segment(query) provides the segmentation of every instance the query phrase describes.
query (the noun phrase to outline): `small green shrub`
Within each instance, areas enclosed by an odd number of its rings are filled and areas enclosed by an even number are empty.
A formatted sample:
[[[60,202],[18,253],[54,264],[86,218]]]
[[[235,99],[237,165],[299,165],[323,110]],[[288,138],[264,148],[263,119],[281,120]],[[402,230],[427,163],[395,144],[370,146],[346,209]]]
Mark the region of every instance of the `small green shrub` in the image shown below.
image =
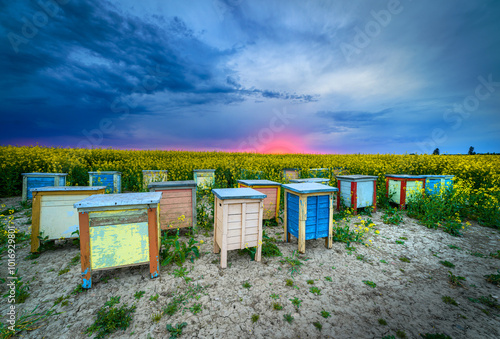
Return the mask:
[[[500,286],[500,274],[491,274],[489,275],[485,275],[486,281],[491,283],[497,286]],[[500,273],[500,271],[496,271],[499,273]]]
[[[371,287],[374,288],[376,287],[376,283],[372,282],[373,281],[363,280],[362,282]]]
[[[296,297],[292,298],[294,299],[289,299],[294,306],[298,309],[300,307],[302,300],[301,300]]]
[[[378,322],[379,324],[384,326],[387,325],[387,321],[384,319],[380,318],[379,320],[378,318]]]
[[[454,264],[448,261],[439,261],[439,263],[440,263],[444,266],[450,268],[454,268],[455,266]]]
[[[249,289],[252,285],[247,281],[245,281],[242,285],[243,287]]]
[[[137,291],[136,293],[135,291],[134,297],[136,300],[140,300],[142,297],[146,292],[144,291]]]
[[[410,259],[406,257],[402,256],[404,257],[400,257],[399,260],[406,263],[410,263]]]
[[[160,253],[161,261],[161,265],[165,266],[171,263],[174,263],[180,267],[184,264],[187,258],[192,262],[200,256],[199,249],[199,244],[194,238],[190,238],[187,243],[179,240],[179,229],[173,234],[168,231],[165,232],[161,238],[161,247],[162,249]]]
[[[449,275],[449,281],[452,286],[457,287],[464,287],[464,284],[461,282],[466,280],[466,278],[461,276],[456,276],[450,271],[448,271]]]
[[[313,324],[317,330],[318,329],[320,332],[322,329],[322,325],[321,323],[317,321],[318,322],[313,322]]]
[[[330,313],[324,310],[322,310],[321,313],[320,313],[323,318],[327,318],[330,317]]]
[[[261,317],[257,314],[253,314],[251,317],[251,318],[252,323],[256,323],[259,319]]]
[[[167,330],[170,334],[170,339],[174,339],[179,337],[182,333],[183,328],[187,326],[187,323],[185,322],[172,326],[171,324],[167,324],[166,327]]]
[[[96,338],[103,338],[108,335],[115,332],[117,329],[126,330],[129,326],[132,319],[132,314],[135,312],[136,306],[127,307],[127,303],[118,308],[110,305],[114,305],[111,298],[105,305],[98,310],[96,318],[94,322],[85,332],[91,335],[96,333]]]
[[[453,338],[445,334],[437,333],[431,334],[427,333],[425,334],[420,334],[421,337],[425,339],[451,339]]]
[[[319,288],[315,286],[310,288],[310,292],[318,296],[321,295],[321,289],[319,289]]]
[[[282,310],[283,308],[283,306],[282,305],[278,303],[274,303],[273,305],[273,309],[276,310]]]
[[[458,306],[458,303],[451,297],[447,296],[443,296],[442,299],[442,300],[444,303],[456,306]]]
[[[295,317],[291,316],[292,315],[288,313],[283,315],[284,319],[284,320],[290,324],[293,322],[294,318]]]
[[[398,225],[403,221],[403,218],[400,211],[397,210],[397,208],[390,208],[385,210],[384,215],[383,214],[382,219],[385,224],[389,224]]]

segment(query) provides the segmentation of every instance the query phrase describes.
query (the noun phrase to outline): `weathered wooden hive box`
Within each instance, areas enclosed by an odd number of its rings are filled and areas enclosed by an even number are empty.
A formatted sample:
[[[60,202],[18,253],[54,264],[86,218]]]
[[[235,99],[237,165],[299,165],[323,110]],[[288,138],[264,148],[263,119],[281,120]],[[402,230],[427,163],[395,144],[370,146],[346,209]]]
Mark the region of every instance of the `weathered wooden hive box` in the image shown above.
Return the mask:
[[[66,181],[67,173],[23,173],[22,202],[32,198],[32,194],[31,189],[35,188],[51,186],[66,186]]]
[[[376,211],[376,195],[377,191],[376,186],[377,176],[359,175],[340,175],[335,178],[337,178],[339,191],[337,197],[337,209],[340,209],[341,199],[345,205],[354,209],[354,214],[357,214],[357,208],[362,208],[372,206],[374,211]]]
[[[252,188],[268,196],[264,200],[264,209],[263,218],[266,219],[278,218],[279,214],[280,198],[281,185],[280,183],[268,180],[238,180],[238,187],[247,187]]]
[[[405,174],[401,175],[391,174],[386,174],[386,193],[389,198],[389,201],[393,202],[399,205],[401,209],[404,209],[408,201],[412,196],[416,195],[421,194],[421,189],[425,188],[425,177],[421,175],[409,175]]]
[[[39,247],[39,236],[46,237],[50,240],[73,238],[79,237],[72,232],[79,231],[78,222],[79,224],[78,211],[74,208],[74,204],[92,195],[105,193],[105,186],[48,186],[31,189],[33,195],[32,214],[31,252],[37,252]]]
[[[190,180],[186,181],[177,181],[155,182],[150,183],[148,186],[150,192],[162,192],[162,198],[160,204],[160,221],[161,229],[164,230],[175,228],[192,227],[196,227],[196,194],[197,186],[194,180]]]
[[[327,168],[311,168],[313,169],[309,169],[309,175],[313,178],[329,178],[329,169]]]
[[[166,170],[142,170],[143,178],[143,189],[146,190],[148,189],[148,185],[152,182],[163,182],[167,181],[168,171]]]
[[[193,172],[194,181],[196,182],[197,186],[203,189],[205,189],[209,187],[213,187],[215,184],[215,169],[194,169]]]
[[[227,251],[249,247],[257,247],[255,258],[256,261],[260,261],[261,257],[262,239],[263,203],[266,195],[251,188],[229,188],[225,189],[215,189],[212,191],[215,197],[214,208],[214,253],[221,253],[221,259],[220,264],[222,269],[227,266]]]
[[[305,241],[313,239],[325,238],[325,247],[332,248],[333,218],[334,204],[337,188],[317,183],[296,183],[282,185],[285,195],[285,200],[284,230],[286,241],[290,242],[290,234],[298,239],[298,251],[305,254]]]
[[[283,171],[283,176],[285,180],[298,179],[300,176],[300,169],[298,168],[284,168]]]
[[[440,193],[442,189],[444,190],[453,188],[453,184],[454,176],[452,175],[424,175],[425,179],[425,192],[432,195]]]
[[[93,172],[89,172],[89,186],[106,186],[106,193],[121,193],[121,172],[113,171],[97,171]]]
[[[162,193],[158,192],[142,193],[110,194],[94,195],[73,204],[78,211],[80,234],[80,242],[82,277],[82,287],[91,288],[91,271],[122,267],[149,264],[151,279],[159,276],[159,262],[160,228],[158,224],[159,215],[158,211]]]
[[[329,184],[330,179],[326,178],[303,178],[301,179],[292,179],[291,178],[290,183],[315,183],[327,185]]]

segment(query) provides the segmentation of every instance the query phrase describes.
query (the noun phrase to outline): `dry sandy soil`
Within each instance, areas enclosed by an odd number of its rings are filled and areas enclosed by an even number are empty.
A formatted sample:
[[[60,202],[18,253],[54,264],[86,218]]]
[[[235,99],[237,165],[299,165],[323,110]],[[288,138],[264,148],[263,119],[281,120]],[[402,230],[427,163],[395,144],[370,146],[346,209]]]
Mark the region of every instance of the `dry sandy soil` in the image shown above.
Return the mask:
[[[498,302],[500,288],[484,280],[486,274],[496,274],[500,267],[500,260],[488,255],[500,249],[500,233],[496,230],[479,226],[474,222],[463,237],[457,238],[441,231],[428,229],[407,217],[400,226],[385,225],[381,220],[382,213],[378,212],[371,217],[381,234],[371,234],[372,246],[368,247],[356,244],[356,250],[349,252],[344,243],[334,243],[332,250],[325,249],[323,239],[306,241],[306,253],[302,257],[301,274],[293,276],[295,287],[285,286],[285,280],[291,278],[288,266],[279,262],[286,256],[291,257],[297,246],[296,238],[289,243],[281,242],[283,232],[281,227],[266,228],[267,234],[276,236],[283,257],[265,258],[260,263],[252,261],[248,255],[240,255],[235,251],[228,252],[228,269],[220,269],[217,262],[220,256],[213,253],[212,232],[201,231],[196,240],[203,240],[200,260],[185,263],[192,281],[188,283],[173,274],[177,266],[163,267],[160,278],[150,280],[148,266],[108,270],[94,273],[92,290],[74,295],[70,294],[80,282],[80,265],[71,266],[69,273],[58,275],[80,251],[69,241],[33,260],[23,260],[29,253],[28,241],[17,253],[18,270],[24,281],[30,281],[30,296],[25,303],[17,306],[18,310],[31,310],[37,305],[41,311],[50,309],[58,297],[70,295],[66,306],[60,304],[54,307],[60,314],[51,316],[35,330],[21,333],[25,338],[86,338],[85,330],[94,322],[98,310],[111,296],[121,296],[121,304],[137,305],[130,327],[125,331],[118,330],[108,338],[167,338],[166,324],[187,323],[181,338],[379,338],[404,332],[407,338],[420,338],[419,334],[432,333],[444,333],[454,338],[500,338],[500,311],[469,299],[492,295]],[[165,315],[156,323],[151,318],[153,314],[159,312],[175,297],[193,289],[197,285],[203,286],[196,298],[190,298],[174,316]],[[16,213],[15,223],[20,230],[28,231],[26,210]],[[457,276],[465,277],[464,287],[453,287],[449,282],[449,270]],[[7,299],[1,298],[0,311],[4,322],[8,306]],[[0,199],[6,206],[17,205],[20,198]],[[5,278],[7,257],[3,254],[0,275]],[[456,300],[457,306],[443,303],[442,296],[449,296]],[[289,300],[295,297],[302,301],[298,310]],[[190,309],[196,304],[201,304],[201,311],[194,315]],[[290,325],[282,317],[289,312],[294,319]],[[443,266],[440,262],[445,260],[455,264],[453,269]],[[139,301],[133,297],[137,291],[146,291]],[[311,286],[319,287],[321,295],[310,293]],[[284,306],[282,310],[273,310],[275,301]],[[253,314],[260,315],[258,322],[250,321]],[[375,288],[366,285],[363,280],[375,282]],[[321,316],[322,310],[331,313],[327,319]],[[1,295],[6,292],[6,283],[0,286]],[[410,263],[399,261],[403,256],[410,259]],[[314,325],[318,321],[322,326],[321,332]],[[149,299],[156,294],[160,295],[155,302]],[[384,319],[388,325],[379,325],[379,319]],[[244,289],[243,282],[248,282],[252,287]],[[475,256],[471,253],[483,253],[484,257]],[[279,299],[273,300],[272,294],[279,295]],[[313,285],[308,284],[306,280],[315,280]],[[452,249],[448,245],[455,245],[460,249]],[[399,245],[396,240],[405,241]]]

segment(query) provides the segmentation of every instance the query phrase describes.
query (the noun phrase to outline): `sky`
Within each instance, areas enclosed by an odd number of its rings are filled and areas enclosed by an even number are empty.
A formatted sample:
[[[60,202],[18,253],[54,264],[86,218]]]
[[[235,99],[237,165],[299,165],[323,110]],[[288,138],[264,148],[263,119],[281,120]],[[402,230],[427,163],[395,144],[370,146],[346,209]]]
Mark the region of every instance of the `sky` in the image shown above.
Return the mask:
[[[38,145],[64,147],[240,151],[266,153],[431,153],[437,148],[443,153],[466,153],[472,145],[476,152],[500,152],[500,1],[477,0],[293,1],[257,0],[155,1],[151,0],[95,1],[60,0],[0,1],[0,116],[2,123],[0,145]]]

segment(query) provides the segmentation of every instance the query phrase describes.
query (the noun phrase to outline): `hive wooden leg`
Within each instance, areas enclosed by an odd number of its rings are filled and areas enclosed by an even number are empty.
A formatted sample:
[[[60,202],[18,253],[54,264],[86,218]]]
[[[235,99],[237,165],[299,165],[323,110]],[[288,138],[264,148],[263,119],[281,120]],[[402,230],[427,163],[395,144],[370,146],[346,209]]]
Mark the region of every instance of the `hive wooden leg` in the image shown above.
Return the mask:
[[[32,210],[32,218],[31,241],[31,252],[33,253],[38,251],[39,247],[39,243],[40,221],[40,198],[35,191],[33,195]]]
[[[306,220],[307,202],[307,198],[303,199],[301,196],[299,199],[299,211],[298,238],[298,251],[301,253],[305,253],[305,236]]]
[[[82,287],[87,289],[91,288],[91,274],[90,251],[90,245],[89,222],[89,216],[87,212],[80,212],[79,215],[80,244],[81,257]]]
[[[220,252],[220,248],[218,244],[217,243],[217,215],[218,211],[217,209],[218,201],[216,197],[214,204],[214,213],[213,211],[214,219],[214,238],[213,242],[214,246],[213,251],[214,253],[218,253]]]
[[[221,268],[226,268],[227,266],[227,242],[225,237],[223,237],[222,242],[221,251],[221,255],[220,264]]]
[[[149,250],[150,272],[151,278],[155,278],[159,276],[159,252],[158,235],[157,212],[157,208],[148,208],[148,222],[149,244]]]

